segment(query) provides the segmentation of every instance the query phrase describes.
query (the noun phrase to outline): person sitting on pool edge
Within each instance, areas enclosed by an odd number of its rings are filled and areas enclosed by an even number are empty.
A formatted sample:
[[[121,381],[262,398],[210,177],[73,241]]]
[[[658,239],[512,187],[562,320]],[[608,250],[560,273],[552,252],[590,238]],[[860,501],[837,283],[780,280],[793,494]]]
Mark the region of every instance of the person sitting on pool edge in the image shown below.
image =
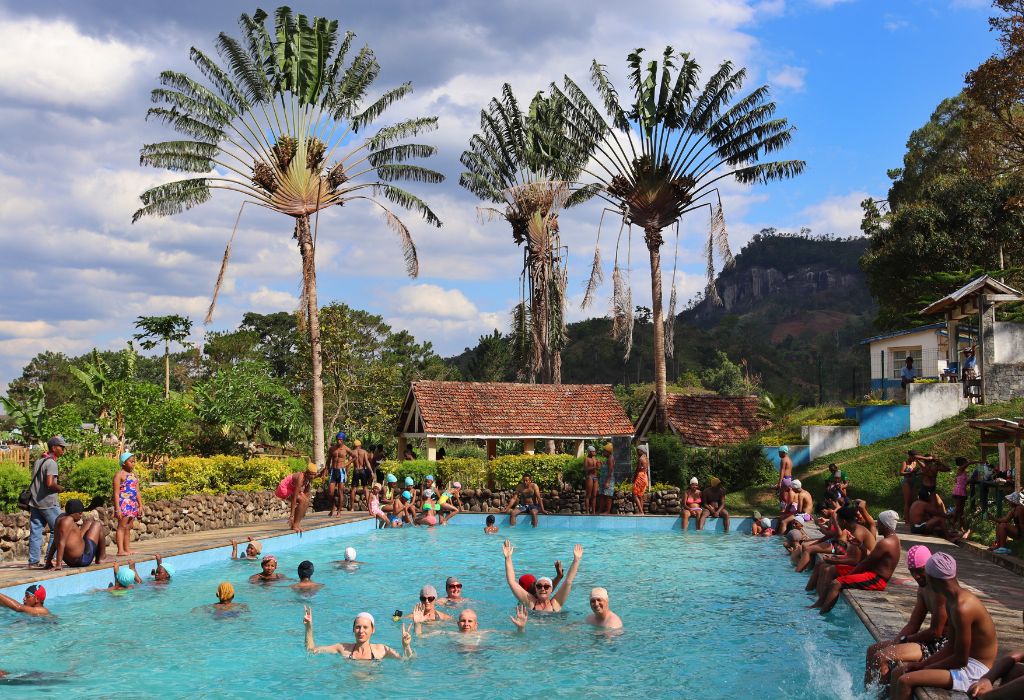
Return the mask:
[[[311,579],[314,572],[314,564],[308,560],[304,560],[297,567],[298,582],[290,585],[289,587],[297,592],[306,593],[314,593],[321,589],[325,584],[314,582]]]
[[[387,645],[371,643],[371,639],[375,629],[375,619],[369,612],[361,612],[354,618],[353,625],[354,643],[340,643],[319,647],[315,645],[313,630],[312,609],[308,606],[304,606],[305,644],[307,651],[314,653],[336,653],[349,660],[377,661],[386,658],[412,658],[414,655],[411,644],[411,626],[402,625],[402,638],[403,654],[399,653]]]
[[[944,598],[949,618],[948,632],[949,642],[943,650],[923,661],[908,664],[893,671],[892,697],[902,700],[911,700],[917,687],[935,687],[964,692],[990,672],[996,656],[998,643],[995,626],[989,613],[981,601],[956,580],[957,566],[954,558],[942,551],[932,555],[926,564],[927,585]]]
[[[882,538],[876,542],[870,553],[858,565],[828,565],[818,574],[818,599],[809,607],[820,608],[820,614],[827,614],[836,603],[842,590],[848,588],[862,590],[884,591],[899,561],[901,552],[900,542],[895,530],[899,515],[894,511],[888,510],[878,515],[878,527]]]
[[[27,587],[24,594],[23,601],[20,605],[17,601],[3,594],[0,594],[0,604],[15,612],[32,616],[44,616],[49,614],[49,610],[43,605],[46,597],[46,590],[42,585],[34,584]]]
[[[64,563],[73,568],[87,567],[95,563],[106,563],[111,560],[106,558],[105,530],[103,524],[98,520],[92,519],[87,522],[84,518],[84,505],[80,499],[70,499],[65,506],[65,512],[58,517],[54,525],[56,544],[49,550],[44,567],[60,571]],[[55,562],[49,559],[51,552],[55,557]]]
[[[125,590],[133,588],[136,584],[141,584],[143,580],[137,571],[134,560],[129,560],[127,566],[119,566],[115,563],[112,567],[114,574],[114,582],[108,585],[107,591]]]
[[[813,519],[814,505],[810,493],[802,488],[802,482],[798,479],[793,479],[791,485],[791,499],[780,516],[777,532],[784,535],[788,532],[789,525],[795,518],[799,518],[805,522],[809,522]]]
[[[914,545],[906,552],[907,567],[919,587],[914,607],[907,622],[893,639],[878,642],[867,649],[864,682],[866,689],[873,680],[883,684],[889,684],[891,670],[902,663],[920,661],[928,658],[944,648],[948,641],[946,630],[948,618],[944,599],[927,586],[925,566],[932,553],[925,545]],[[930,625],[922,630],[925,617],[930,615]]]
[[[813,572],[805,590],[809,591],[816,589],[819,572],[826,565],[856,565],[875,548],[877,539],[872,531],[858,521],[858,510],[851,503],[836,512],[825,526],[825,537],[803,543],[798,548],[794,548],[793,563],[798,572],[802,572],[814,562]]]
[[[775,533],[768,518],[764,518],[760,512],[755,510],[752,515],[751,526],[751,536],[769,537]]]
[[[446,524],[449,520],[457,515],[461,510],[463,506],[461,500],[461,483],[457,481],[450,484],[449,488],[442,491],[437,501],[438,508],[442,524]]]
[[[486,518],[484,532],[487,534],[494,534],[499,532],[499,528],[495,523],[495,516],[492,514],[488,514]]]
[[[247,536],[248,544],[245,550],[242,554],[238,554],[238,542],[235,540],[231,540],[232,551],[231,552],[231,559],[243,559],[255,560],[261,558],[262,548],[262,543],[249,536]]]
[[[391,513],[390,518],[392,527],[402,527],[403,523],[407,523],[416,526],[415,519],[415,512],[412,505],[413,497],[412,493],[408,489],[397,494],[391,505]]]
[[[438,595],[436,590],[433,586],[428,584],[423,586],[419,594],[419,610],[423,616],[422,622],[428,623],[432,623],[452,620],[452,616],[448,614],[436,609],[436,603],[438,599]],[[414,615],[410,614],[405,616],[406,619],[413,619]],[[415,611],[418,606],[414,606]]]
[[[387,515],[382,508],[380,503],[381,493],[381,487],[377,484],[373,484],[369,491],[369,495],[367,501],[367,507],[368,513],[378,521],[386,528],[390,526],[391,522]]]
[[[517,515],[521,513],[529,513],[532,527],[536,527],[538,523],[538,513],[547,514],[539,487],[533,481],[530,473],[524,473],[515,493],[507,506],[506,511],[509,515],[510,526],[515,526]]]
[[[701,517],[704,522],[709,518],[723,518],[724,532],[729,533],[730,518],[729,514],[725,507],[725,500],[726,492],[720,480],[716,477],[710,477],[709,486],[703,490],[702,495],[703,500]]]
[[[610,610],[608,593],[606,589],[602,587],[594,587],[590,594],[590,606],[594,613],[586,617],[586,623],[597,627],[609,629],[619,629],[623,627],[622,622],[618,615]]]
[[[516,580],[512,558],[514,547],[508,539],[503,542],[503,553],[505,560],[506,581],[514,596],[531,610],[538,611],[559,612],[563,607],[572,587],[584,551],[580,544],[575,544],[573,552],[573,561],[565,578],[560,588],[554,593],[554,582],[546,577],[538,578],[534,584],[534,589],[532,593],[524,589]]]
[[[985,698],[987,700],[1015,700],[1024,697],[1024,650],[1019,650],[1003,656],[996,660],[990,671],[968,689],[967,694],[971,697]],[[994,682],[1000,682],[998,688],[994,688]]]
[[[289,579],[284,574],[276,573],[278,563],[276,556],[269,554],[262,558],[261,563],[261,572],[250,576],[249,582],[254,584],[261,583],[259,584],[271,583]]]

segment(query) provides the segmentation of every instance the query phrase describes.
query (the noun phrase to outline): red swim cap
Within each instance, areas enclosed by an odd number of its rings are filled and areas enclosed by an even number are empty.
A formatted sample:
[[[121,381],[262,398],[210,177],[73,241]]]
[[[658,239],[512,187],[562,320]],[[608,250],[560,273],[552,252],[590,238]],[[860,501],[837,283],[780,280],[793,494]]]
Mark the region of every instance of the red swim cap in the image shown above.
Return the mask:
[[[536,581],[536,577],[531,574],[524,574],[519,578],[518,582],[520,586],[528,592],[532,593],[534,585]]]
[[[44,603],[46,596],[46,592],[45,588],[41,585],[31,585],[26,590],[26,594],[30,594],[34,595],[40,604]]]

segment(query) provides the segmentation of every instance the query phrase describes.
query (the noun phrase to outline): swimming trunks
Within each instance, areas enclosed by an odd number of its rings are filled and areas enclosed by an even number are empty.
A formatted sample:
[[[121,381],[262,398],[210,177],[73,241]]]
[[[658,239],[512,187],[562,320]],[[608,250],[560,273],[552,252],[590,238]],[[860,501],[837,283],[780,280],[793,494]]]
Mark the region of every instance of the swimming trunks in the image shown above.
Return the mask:
[[[841,585],[842,589],[851,589],[881,591],[886,589],[887,585],[887,581],[873,572],[862,572],[860,573],[848,573],[844,575],[840,575],[836,579]],[[837,573],[839,568],[837,565]]]
[[[988,673],[990,669],[982,663],[973,657],[969,657],[966,667],[950,670],[950,674],[952,678],[952,690],[962,692],[966,692],[970,686],[979,681],[981,677]]]
[[[536,504],[519,504],[518,507],[519,512],[523,513],[531,511],[539,511],[539,506]]]
[[[373,480],[372,473],[370,470],[358,469],[354,472],[352,486],[370,486]]]
[[[394,526],[400,524],[402,521],[400,517],[392,515],[391,517],[390,515],[390,521],[393,527]]]
[[[329,483],[345,483],[347,475],[345,469],[337,468],[331,468],[329,471]]]
[[[919,523],[919,524],[910,525],[910,529],[913,534],[928,534],[928,527],[926,523]]]
[[[95,542],[89,539],[84,539],[84,550],[78,562],[75,566],[85,567],[91,565],[94,560],[97,546]]]

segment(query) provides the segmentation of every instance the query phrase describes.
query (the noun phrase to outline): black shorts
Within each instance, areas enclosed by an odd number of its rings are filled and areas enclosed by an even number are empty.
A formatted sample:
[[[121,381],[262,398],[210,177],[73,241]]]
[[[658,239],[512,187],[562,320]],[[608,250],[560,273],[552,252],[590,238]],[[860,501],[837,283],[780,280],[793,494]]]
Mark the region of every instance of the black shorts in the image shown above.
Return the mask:
[[[909,526],[912,534],[929,534],[929,530],[926,523],[920,523]]]
[[[344,483],[346,478],[345,470],[338,468],[330,468],[329,471],[329,483]]]
[[[372,473],[365,470],[358,470],[354,472],[352,484],[353,487],[361,486],[365,487],[371,485],[373,480],[372,477]]]

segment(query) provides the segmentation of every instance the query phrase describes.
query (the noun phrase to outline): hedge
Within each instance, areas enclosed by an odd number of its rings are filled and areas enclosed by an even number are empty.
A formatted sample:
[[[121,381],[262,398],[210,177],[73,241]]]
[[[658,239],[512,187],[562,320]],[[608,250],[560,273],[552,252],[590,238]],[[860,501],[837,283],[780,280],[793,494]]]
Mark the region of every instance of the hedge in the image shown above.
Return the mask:
[[[108,457],[94,456],[82,459],[72,468],[66,482],[67,487],[73,491],[87,494],[87,498],[81,498],[87,509],[104,504],[110,504],[112,498],[114,477],[120,470],[119,460]]]
[[[706,485],[712,476],[718,477],[727,491],[738,491],[752,486],[767,485],[773,480],[775,472],[773,465],[764,455],[759,444],[747,442],[734,446],[722,448],[694,448],[684,447],[678,438],[671,434],[653,434],[649,436],[652,481],[666,483],[685,488],[691,477],[696,476],[702,485]]]
[[[578,472],[578,482],[582,484],[582,459],[567,455],[532,455],[508,455],[489,460],[478,458],[455,458],[438,461],[418,460],[398,461],[388,460],[381,463],[381,469],[397,476],[401,485],[406,476],[412,477],[416,484],[420,484],[426,475],[433,474],[440,484],[446,486],[454,481],[459,481],[465,487],[493,487],[497,489],[513,488],[520,480],[523,474],[529,472],[535,482],[543,488],[557,488],[564,480],[572,484]]]
[[[18,500],[21,493],[31,483],[31,474],[19,463],[12,461],[0,461],[0,512],[13,513],[19,511]]]
[[[91,495],[87,493],[75,491],[63,491],[58,494],[59,501],[61,509],[64,509],[70,500],[77,499],[81,501],[84,507],[88,507],[92,499]]]
[[[217,455],[209,457],[182,457],[171,459],[167,464],[165,470],[168,481],[182,489],[184,493],[206,492],[211,493],[224,493],[230,488],[238,489],[242,485],[251,485],[254,490],[273,490],[286,475],[305,468],[306,463],[303,459],[291,458],[285,460],[268,457],[256,457],[246,460],[239,456],[225,455]]]

